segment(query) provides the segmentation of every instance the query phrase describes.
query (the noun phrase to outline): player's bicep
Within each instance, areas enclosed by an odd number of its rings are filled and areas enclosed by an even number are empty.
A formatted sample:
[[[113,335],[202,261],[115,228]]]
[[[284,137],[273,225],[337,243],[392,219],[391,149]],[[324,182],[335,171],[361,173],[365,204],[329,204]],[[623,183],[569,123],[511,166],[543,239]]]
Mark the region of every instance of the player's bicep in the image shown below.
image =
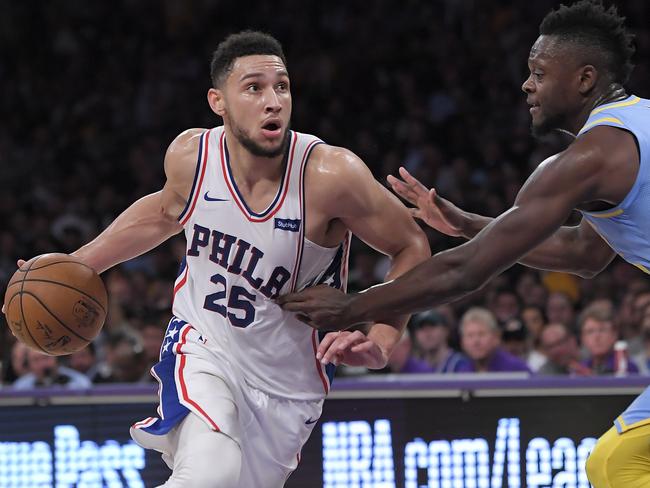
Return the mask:
[[[407,246],[423,243],[428,248],[427,242],[423,232],[413,219],[405,206],[390,192],[378,182],[364,164],[364,168],[358,169],[349,181],[350,188],[341,199],[341,219],[348,229],[360,239],[373,248],[389,256],[394,256]]]
[[[172,143],[167,150],[164,165],[165,169],[166,181],[161,193],[161,208],[164,215],[168,218],[177,219],[186,207],[198,167],[198,150],[201,134],[205,131],[201,129],[191,129],[179,135]]]

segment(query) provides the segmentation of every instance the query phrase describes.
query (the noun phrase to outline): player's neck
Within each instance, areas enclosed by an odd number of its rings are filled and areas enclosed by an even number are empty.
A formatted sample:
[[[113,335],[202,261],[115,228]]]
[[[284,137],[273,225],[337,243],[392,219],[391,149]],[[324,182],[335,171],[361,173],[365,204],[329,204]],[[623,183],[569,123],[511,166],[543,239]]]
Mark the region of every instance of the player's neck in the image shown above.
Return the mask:
[[[611,83],[602,89],[595,91],[591,97],[584,104],[573,126],[567,129],[574,135],[576,135],[584,125],[593,110],[600,106],[627,98],[627,94],[623,86],[617,83]]]
[[[226,141],[229,158],[229,162],[232,173],[238,185],[254,186],[258,182],[262,180],[271,181],[281,180],[284,173],[285,152],[275,157],[267,157],[254,155],[250,150],[245,147],[228,131],[226,133]]]

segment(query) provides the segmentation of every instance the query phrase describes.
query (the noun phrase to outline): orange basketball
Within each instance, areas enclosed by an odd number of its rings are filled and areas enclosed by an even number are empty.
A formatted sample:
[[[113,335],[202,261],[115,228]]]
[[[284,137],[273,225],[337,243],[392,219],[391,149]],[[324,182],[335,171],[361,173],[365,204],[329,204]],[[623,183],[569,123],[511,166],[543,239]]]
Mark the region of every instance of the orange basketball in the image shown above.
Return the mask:
[[[15,336],[32,349],[51,355],[66,355],[81,349],[96,337],[104,323],[107,311],[107,292],[101,279],[93,269],[68,254],[52,253],[35,257],[25,263],[13,275],[7,287],[4,304],[7,323]]]

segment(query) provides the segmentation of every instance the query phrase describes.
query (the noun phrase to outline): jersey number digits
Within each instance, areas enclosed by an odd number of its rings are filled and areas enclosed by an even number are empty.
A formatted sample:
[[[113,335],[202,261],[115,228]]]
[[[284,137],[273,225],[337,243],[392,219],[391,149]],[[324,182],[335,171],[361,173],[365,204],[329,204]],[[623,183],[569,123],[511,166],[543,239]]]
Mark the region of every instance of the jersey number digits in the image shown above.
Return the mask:
[[[204,308],[211,311],[215,312],[228,319],[233,326],[244,328],[250,325],[253,321],[255,317],[255,309],[252,303],[256,300],[256,296],[240,286],[235,285],[231,286],[229,295],[227,288],[227,280],[222,274],[214,274],[210,279],[211,282],[223,288],[221,290],[206,296],[204,303]],[[245,312],[243,317],[239,317],[233,312],[228,310],[237,310]],[[227,306],[217,302],[224,301],[227,297]]]

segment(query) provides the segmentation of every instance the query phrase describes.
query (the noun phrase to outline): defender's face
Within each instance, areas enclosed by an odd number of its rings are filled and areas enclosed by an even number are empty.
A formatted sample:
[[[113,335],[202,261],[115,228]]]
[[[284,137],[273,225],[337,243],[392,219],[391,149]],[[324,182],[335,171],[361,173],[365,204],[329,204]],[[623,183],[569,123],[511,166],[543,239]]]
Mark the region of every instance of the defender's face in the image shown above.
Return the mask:
[[[531,49],[528,61],[530,74],[523,84],[522,89],[527,95],[527,101],[532,119],[532,129],[534,135],[543,135],[555,129],[564,127],[576,108],[580,99],[578,88],[580,79],[579,70],[569,53],[569,47],[560,45],[558,40],[548,36],[540,36]]]
[[[289,76],[286,67],[279,57],[271,55],[251,55],[236,59],[223,87],[225,110],[224,119],[240,142],[255,155],[273,157],[282,153],[288,133],[292,107]]]

